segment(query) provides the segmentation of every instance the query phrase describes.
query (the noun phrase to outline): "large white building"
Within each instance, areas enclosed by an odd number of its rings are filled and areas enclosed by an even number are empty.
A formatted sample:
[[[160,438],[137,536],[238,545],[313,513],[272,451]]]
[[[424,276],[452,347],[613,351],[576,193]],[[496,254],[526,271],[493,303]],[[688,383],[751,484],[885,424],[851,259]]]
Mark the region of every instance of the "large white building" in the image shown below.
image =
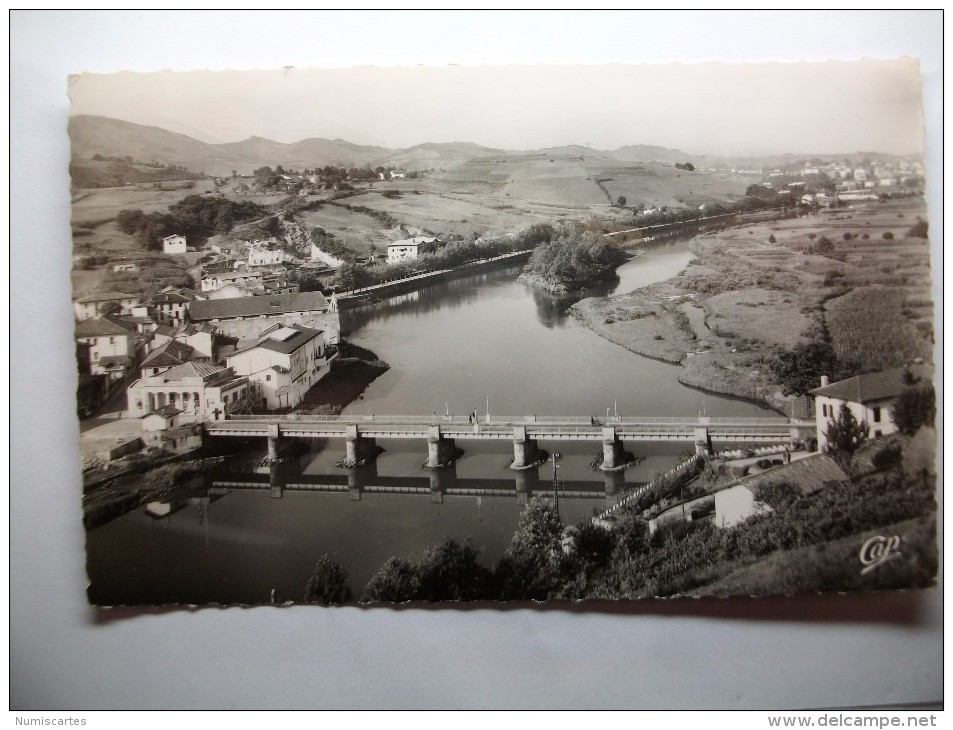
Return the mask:
[[[810,391],[815,400],[818,445],[821,449],[827,444],[826,433],[829,421],[836,418],[842,405],[846,404],[858,423],[867,423],[871,438],[896,432],[897,428],[892,419],[891,409],[896,398],[917,378],[932,380],[932,370],[924,366],[911,366],[855,376],[832,384],[825,375],[821,379],[821,387]]]
[[[227,358],[227,363],[237,374],[257,383],[267,409],[293,408],[299,404],[308,390],[329,372],[331,360],[337,352],[325,343],[324,332],[297,325],[287,326],[275,325],[263,331],[258,338],[240,347]]]
[[[399,240],[388,244],[388,263],[395,263],[407,259],[415,259],[419,257],[420,253],[437,242],[437,238],[433,237],[412,237],[414,238]]]
[[[142,377],[127,388],[127,408],[130,417],[139,418],[170,405],[181,411],[179,418],[182,423],[188,423],[222,419],[252,388],[248,378],[237,376],[231,368],[204,363],[188,362],[154,376]]]

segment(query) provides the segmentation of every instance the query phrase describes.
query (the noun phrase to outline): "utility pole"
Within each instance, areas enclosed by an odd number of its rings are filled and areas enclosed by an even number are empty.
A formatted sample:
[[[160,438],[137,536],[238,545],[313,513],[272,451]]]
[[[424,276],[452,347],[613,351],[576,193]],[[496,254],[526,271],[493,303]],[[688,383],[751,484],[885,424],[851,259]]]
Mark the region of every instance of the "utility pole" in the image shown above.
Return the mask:
[[[560,453],[553,453],[553,479],[554,501],[554,508],[558,519],[559,517],[558,485],[558,461],[561,457]]]

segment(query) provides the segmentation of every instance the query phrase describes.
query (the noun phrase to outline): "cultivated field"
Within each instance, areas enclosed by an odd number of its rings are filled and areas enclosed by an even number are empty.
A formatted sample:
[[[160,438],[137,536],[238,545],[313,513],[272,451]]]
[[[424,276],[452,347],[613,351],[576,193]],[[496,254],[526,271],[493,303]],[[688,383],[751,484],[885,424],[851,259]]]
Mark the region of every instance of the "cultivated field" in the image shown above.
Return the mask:
[[[584,300],[574,308],[592,329],[611,340],[643,355],[683,363],[682,382],[699,388],[759,400],[783,411],[788,404],[768,365],[776,353],[823,337],[825,330],[839,359],[868,372],[905,364],[918,357],[931,361],[933,348],[933,311],[928,240],[907,235],[914,223],[927,215],[922,200],[907,199],[868,204],[789,219],[740,226],[696,238],[697,256],[679,276],[669,282],[605,300]],[[703,305],[708,333],[702,343],[678,308],[688,301]]]

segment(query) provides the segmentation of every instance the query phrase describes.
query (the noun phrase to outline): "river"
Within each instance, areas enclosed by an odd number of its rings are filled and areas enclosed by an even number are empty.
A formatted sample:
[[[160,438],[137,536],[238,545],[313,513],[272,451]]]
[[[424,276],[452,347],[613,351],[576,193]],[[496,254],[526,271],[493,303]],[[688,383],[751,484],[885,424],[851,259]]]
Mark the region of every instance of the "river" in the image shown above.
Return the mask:
[[[348,474],[334,465],[344,454],[340,442],[312,441],[308,452],[274,474],[255,472],[254,455],[233,460],[230,471],[213,476],[211,495],[185,494],[170,503],[168,516],[150,516],[143,508],[89,531],[87,549],[91,601],[98,604],[203,603],[258,603],[270,600],[300,600],[317,558],[328,552],[348,571],[357,598],[374,572],[393,554],[412,558],[445,537],[470,538],[488,566],[506,549],[526,499],[534,493],[552,496],[552,463],[518,476],[508,468],[512,456],[507,443],[463,442],[465,453],[450,472],[436,476],[422,468],[427,449],[421,442],[380,441],[385,450],[372,468]],[[752,416],[773,414],[754,405],[693,390],[677,383],[678,366],[639,357],[601,338],[565,313],[568,304],[516,281],[520,266],[449,281],[342,314],[342,330],[349,341],[372,350],[391,365],[345,413],[465,415],[475,410],[481,419],[502,415],[631,416]],[[589,465],[599,449],[589,443],[540,443],[546,451],[559,452],[560,516],[569,525],[612,503],[611,492],[647,481],[685,455],[685,444],[639,445],[641,462],[610,483]],[[619,282],[591,293],[626,292],[676,275],[692,257],[687,236],[654,245],[618,270]],[[218,481],[261,482],[258,490],[214,487]],[[268,480],[288,486],[274,499]]]

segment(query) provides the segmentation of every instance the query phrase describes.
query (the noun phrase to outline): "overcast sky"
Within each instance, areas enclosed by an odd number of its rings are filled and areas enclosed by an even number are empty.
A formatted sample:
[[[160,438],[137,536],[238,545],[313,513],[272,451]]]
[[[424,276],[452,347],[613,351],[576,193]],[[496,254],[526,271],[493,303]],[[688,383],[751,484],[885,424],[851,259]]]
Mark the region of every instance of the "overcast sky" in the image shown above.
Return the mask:
[[[528,149],[577,143],[608,150],[629,144],[654,144],[696,154],[834,153],[864,151],[922,155],[923,140],[918,66],[912,60],[811,63],[712,63],[633,65],[445,66],[441,67],[322,69],[85,74],[71,78],[72,113],[101,115],[164,128],[210,142],[235,142],[255,135],[282,142],[293,142],[310,137],[341,138],[360,144],[403,147],[425,142],[468,141],[491,147]]]

